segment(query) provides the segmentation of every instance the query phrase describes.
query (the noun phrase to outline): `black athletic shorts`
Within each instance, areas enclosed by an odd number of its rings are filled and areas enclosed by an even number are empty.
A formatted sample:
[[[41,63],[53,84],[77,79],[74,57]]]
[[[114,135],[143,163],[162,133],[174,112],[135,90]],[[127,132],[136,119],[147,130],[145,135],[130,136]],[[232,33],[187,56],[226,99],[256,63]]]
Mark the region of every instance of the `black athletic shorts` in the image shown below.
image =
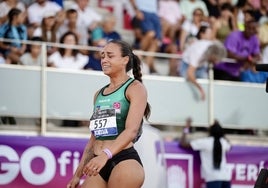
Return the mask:
[[[122,161],[130,159],[133,159],[137,161],[142,165],[141,159],[140,158],[137,152],[134,147],[130,147],[130,148],[123,150],[117,154],[107,161],[106,165],[101,169],[99,173],[102,178],[107,182],[108,182],[110,176],[113,169],[116,165]]]

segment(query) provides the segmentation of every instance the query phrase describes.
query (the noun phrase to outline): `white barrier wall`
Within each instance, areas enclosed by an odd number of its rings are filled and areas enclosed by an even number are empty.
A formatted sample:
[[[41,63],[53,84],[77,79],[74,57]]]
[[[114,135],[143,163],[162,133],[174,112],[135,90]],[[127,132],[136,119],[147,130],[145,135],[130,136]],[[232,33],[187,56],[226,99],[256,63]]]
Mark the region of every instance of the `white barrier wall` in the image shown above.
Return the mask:
[[[212,116],[218,119],[224,127],[245,129],[250,128],[268,130],[267,112],[268,106],[268,95],[265,91],[265,84],[251,84],[236,82],[213,81],[214,98],[210,98],[208,93],[209,85],[208,80],[198,80],[205,89],[207,98],[205,101],[200,101],[196,89],[182,78],[177,77],[155,76],[145,75],[144,82],[148,90],[149,101],[152,107],[152,112],[150,120],[152,124],[177,125],[183,125],[187,117],[192,117],[194,126],[207,126],[210,118]],[[88,119],[92,110],[93,96],[98,89],[106,84],[109,80],[102,72],[90,71],[67,71],[51,68],[45,68],[45,78],[41,73],[41,68],[37,67],[32,67],[5,65],[0,65],[0,115],[7,115],[27,117],[42,117],[41,109],[46,109],[46,118],[73,119],[83,120]],[[209,112],[210,103],[213,108],[212,114]],[[43,82],[45,85],[46,91],[41,90]],[[47,108],[41,108],[43,104]]]

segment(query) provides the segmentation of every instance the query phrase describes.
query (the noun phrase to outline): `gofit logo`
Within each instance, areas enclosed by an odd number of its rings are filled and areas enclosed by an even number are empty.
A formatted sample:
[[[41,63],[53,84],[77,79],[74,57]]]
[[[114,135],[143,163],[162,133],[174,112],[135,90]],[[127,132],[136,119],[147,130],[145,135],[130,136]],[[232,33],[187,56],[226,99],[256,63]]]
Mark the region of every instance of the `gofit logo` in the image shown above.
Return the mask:
[[[29,183],[35,185],[43,185],[49,182],[54,178],[56,171],[56,163],[60,164],[59,165],[60,176],[66,176],[66,167],[71,164],[71,158],[73,154],[72,166],[73,170],[78,166],[79,162],[80,153],[76,151],[76,152],[72,153],[71,151],[63,151],[60,156],[57,160],[52,152],[47,148],[43,146],[34,146],[30,147],[24,151],[20,157],[14,149],[9,146],[5,145],[0,145],[0,158],[5,159],[5,161],[1,160],[0,171],[0,185],[5,185],[10,183],[15,180],[20,171],[23,178]],[[44,161],[38,166],[40,172],[36,172],[36,171],[32,169],[32,162],[37,159]]]

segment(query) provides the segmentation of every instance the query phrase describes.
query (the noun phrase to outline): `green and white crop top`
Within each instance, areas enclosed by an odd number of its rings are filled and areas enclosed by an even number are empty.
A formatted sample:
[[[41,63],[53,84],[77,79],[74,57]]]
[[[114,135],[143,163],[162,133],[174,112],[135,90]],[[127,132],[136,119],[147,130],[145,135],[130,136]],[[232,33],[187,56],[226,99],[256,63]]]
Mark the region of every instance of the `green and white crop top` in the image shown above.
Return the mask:
[[[135,79],[130,77],[123,85],[113,92],[107,95],[103,94],[104,89],[108,87],[107,85],[101,89],[96,98],[94,106],[94,110],[93,114],[90,119],[90,129],[92,133],[96,138],[98,140],[112,140],[116,139],[119,134],[125,129],[125,124],[127,116],[129,109],[130,103],[125,94],[128,87]]]

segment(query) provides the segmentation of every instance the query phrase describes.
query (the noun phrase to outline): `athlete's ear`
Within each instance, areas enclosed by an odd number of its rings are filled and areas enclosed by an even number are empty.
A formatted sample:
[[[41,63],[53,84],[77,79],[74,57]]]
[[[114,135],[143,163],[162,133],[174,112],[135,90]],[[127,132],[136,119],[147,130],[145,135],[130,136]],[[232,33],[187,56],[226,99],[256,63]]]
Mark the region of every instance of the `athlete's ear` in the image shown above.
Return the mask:
[[[124,56],[126,57],[123,57],[124,64],[127,65],[129,61],[129,56]]]

